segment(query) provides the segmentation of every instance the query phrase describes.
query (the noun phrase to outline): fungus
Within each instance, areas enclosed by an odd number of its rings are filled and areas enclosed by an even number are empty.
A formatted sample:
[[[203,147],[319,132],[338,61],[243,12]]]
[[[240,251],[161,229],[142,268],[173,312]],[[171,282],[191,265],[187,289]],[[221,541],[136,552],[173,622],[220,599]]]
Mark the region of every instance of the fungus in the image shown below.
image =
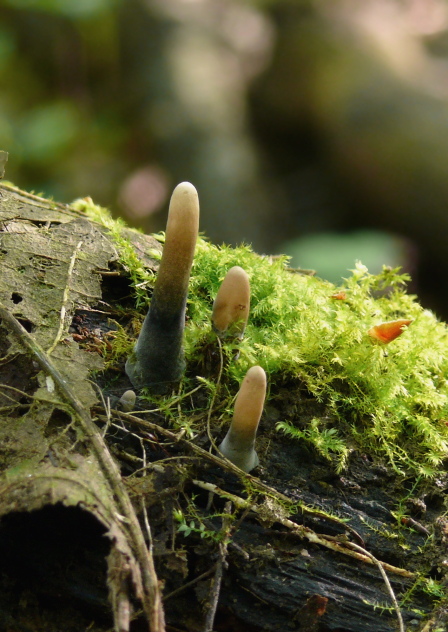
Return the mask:
[[[182,342],[185,323],[185,313],[189,279],[199,227],[199,205],[197,192],[193,185],[184,181],[175,188],[171,198],[162,257],[149,309],[133,352],[126,362],[125,370],[133,386],[138,389],[146,387],[156,394],[165,392],[181,379],[185,366]]]
[[[407,326],[411,324],[414,321],[407,319],[399,319],[392,321],[384,322],[371,328],[367,333],[371,338],[384,344],[386,344],[392,341],[402,334]]]
[[[247,473],[255,468],[259,462],[258,456],[254,448],[257,429],[263,409],[266,391],[266,373],[260,366],[253,366],[248,371],[242,383],[236,399],[233,417],[229,431],[219,447],[219,451],[234,464]]]
[[[118,402],[118,408],[124,412],[130,412],[135,409],[136,397],[136,393],[132,390],[126,390],[121,397]]]
[[[250,303],[250,285],[247,273],[240,266],[234,266],[227,273],[219,289],[213,305],[212,318],[212,324],[214,329],[220,337],[229,336],[242,339],[249,315]]]
[[[347,295],[345,291],[338,291],[330,296],[330,298],[337,300],[345,300],[347,299]]]

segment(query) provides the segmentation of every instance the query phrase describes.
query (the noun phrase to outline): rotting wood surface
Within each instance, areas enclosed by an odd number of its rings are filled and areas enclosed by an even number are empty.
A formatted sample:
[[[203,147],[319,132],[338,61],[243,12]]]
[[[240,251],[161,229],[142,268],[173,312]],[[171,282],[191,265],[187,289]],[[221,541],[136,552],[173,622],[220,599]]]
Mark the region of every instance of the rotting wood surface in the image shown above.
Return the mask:
[[[445,611],[418,583],[418,573],[437,579],[445,559],[447,533],[443,488],[428,490],[425,509],[415,513],[414,528],[397,535],[393,511],[404,494],[405,484],[387,469],[369,463],[368,455],[354,455],[343,477],[301,447],[276,434],[263,469],[245,478],[252,491],[251,500],[233,468],[208,452],[205,438],[193,443],[173,433],[160,413],[107,415],[97,389],[88,379],[92,371],[101,369],[102,359],[93,345],[82,344],[82,340],[103,340],[126,297],[126,272],[120,268],[114,243],[104,230],[71,209],[0,184],[0,506],[1,554],[0,629],[15,630],[128,630],[163,630],[163,617],[152,559],[163,586],[162,598],[168,630],[199,632],[210,626],[210,608],[216,608],[213,630],[336,632],[387,632],[398,628],[398,618],[381,573],[368,554],[381,561],[395,593],[402,595],[413,586],[400,610],[407,630],[442,630],[448,627]],[[173,519],[173,509],[187,508],[193,496],[198,519],[181,532]],[[155,246],[153,238],[126,231],[140,253]],[[125,375],[118,375],[113,392],[103,392],[104,399],[130,388]],[[291,516],[283,509],[288,500],[304,506]],[[225,518],[229,502],[236,521]],[[155,269],[157,264],[145,256],[145,265]]]

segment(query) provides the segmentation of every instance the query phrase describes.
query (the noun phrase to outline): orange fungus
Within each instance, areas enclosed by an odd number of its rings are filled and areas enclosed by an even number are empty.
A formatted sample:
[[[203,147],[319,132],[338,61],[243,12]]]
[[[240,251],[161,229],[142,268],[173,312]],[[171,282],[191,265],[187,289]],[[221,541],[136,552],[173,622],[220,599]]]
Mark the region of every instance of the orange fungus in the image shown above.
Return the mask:
[[[330,296],[330,298],[340,300],[346,300],[347,297],[346,292],[342,291],[339,291],[334,294]]]
[[[371,328],[367,333],[371,338],[380,342],[386,344],[392,341],[402,334],[407,326],[411,324],[413,320],[405,319],[400,319],[381,323]]]

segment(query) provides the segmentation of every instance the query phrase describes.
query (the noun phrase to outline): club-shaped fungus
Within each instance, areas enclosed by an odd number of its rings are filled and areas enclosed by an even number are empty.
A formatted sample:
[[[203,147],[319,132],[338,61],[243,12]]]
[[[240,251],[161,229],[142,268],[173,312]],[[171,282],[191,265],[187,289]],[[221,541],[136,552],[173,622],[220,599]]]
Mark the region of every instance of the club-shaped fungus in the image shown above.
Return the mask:
[[[182,342],[185,323],[185,313],[189,279],[199,227],[199,204],[197,192],[194,186],[186,181],[175,188],[171,198],[163,252],[149,310],[133,352],[126,362],[125,370],[133,386],[138,389],[146,387],[153,393],[164,393],[174,386],[182,377],[185,366]]]
[[[227,273],[219,289],[213,305],[212,316],[212,321],[213,327],[219,336],[224,337],[228,336],[242,339],[249,315],[250,303],[250,285],[247,273],[240,266],[234,266]]]
[[[392,321],[384,322],[372,327],[367,333],[374,340],[386,344],[392,341],[402,334],[405,330],[412,322],[412,320],[406,319],[400,319]]]
[[[263,409],[266,392],[266,373],[260,366],[253,366],[247,372],[242,383],[235,402],[234,413],[230,428],[225,438],[219,446],[219,451],[228,459],[242,470],[248,472],[255,468],[259,462],[258,456],[254,448],[257,429]]]

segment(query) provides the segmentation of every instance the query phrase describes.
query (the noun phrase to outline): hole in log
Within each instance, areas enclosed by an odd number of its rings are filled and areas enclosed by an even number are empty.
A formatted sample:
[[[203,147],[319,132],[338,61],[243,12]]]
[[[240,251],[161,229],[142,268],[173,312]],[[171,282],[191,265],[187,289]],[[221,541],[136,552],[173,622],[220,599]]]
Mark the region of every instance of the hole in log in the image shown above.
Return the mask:
[[[102,300],[112,305],[118,304],[122,305],[123,301],[127,301],[131,306],[133,304],[134,300],[133,292],[130,281],[127,277],[121,276],[102,276]]]
[[[112,625],[108,599],[106,558],[111,546],[105,535],[106,529],[91,514],[78,508],[55,505],[31,512],[9,513],[2,518],[0,524],[0,629],[10,621],[20,629],[35,630],[37,621],[49,623],[44,628],[52,632],[58,630],[70,631],[85,629],[94,622],[105,626]]]
[[[48,437],[55,433],[65,430],[70,423],[71,419],[70,415],[65,411],[58,408],[55,408],[50,417],[47,423],[45,430],[45,436]]]
[[[0,326],[0,358],[2,358],[7,355],[7,352],[11,344],[8,339],[8,331],[2,327]],[[0,325],[1,323],[2,322],[0,319]]]
[[[27,319],[16,315],[16,319],[21,323],[24,328],[28,333],[33,333],[34,329],[35,328],[33,323]]]
[[[8,331],[0,326],[0,358],[2,358],[0,365],[0,383],[2,387],[0,390],[0,406],[13,406],[16,404],[29,404],[31,400],[23,394],[33,394],[37,387],[36,376],[39,370],[30,360],[26,355],[16,354],[8,355],[10,344],[8,340]],[[12,411],[10,415],[17,416]]]
[[[23,297],[19,294],[15,292],[13,292],[11,296],[11,298],[14,304],[19,304],[23,299]]]

